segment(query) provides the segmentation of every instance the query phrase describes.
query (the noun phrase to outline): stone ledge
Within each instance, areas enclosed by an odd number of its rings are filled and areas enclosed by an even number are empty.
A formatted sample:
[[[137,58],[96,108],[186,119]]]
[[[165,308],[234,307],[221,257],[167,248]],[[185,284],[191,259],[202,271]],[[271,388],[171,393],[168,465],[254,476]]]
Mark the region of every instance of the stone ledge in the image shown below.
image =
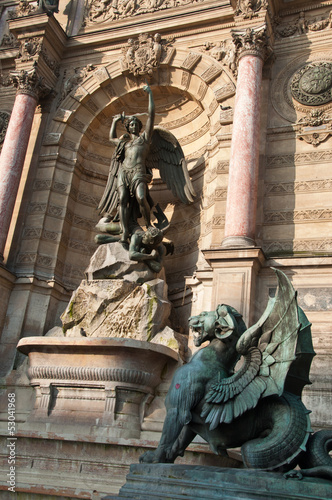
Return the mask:
[[[126,483],[119,492],[119,499],[144,500],[165,500],[171,498],[175,500],[201,499],[206,498],[218,500],[238,500],[242,499],[251,500],[259,499],[266,500],[300,500],[318,500],[330,498],[331,484],[328,480],[305,478],[301,481],[294,479],[285,479],[281,473],[272,473],[256,470],[249,470],[212,467],[165,464],[133,464],[130,468]],[[115,497],[107,496],[102,499],[107,500]]]

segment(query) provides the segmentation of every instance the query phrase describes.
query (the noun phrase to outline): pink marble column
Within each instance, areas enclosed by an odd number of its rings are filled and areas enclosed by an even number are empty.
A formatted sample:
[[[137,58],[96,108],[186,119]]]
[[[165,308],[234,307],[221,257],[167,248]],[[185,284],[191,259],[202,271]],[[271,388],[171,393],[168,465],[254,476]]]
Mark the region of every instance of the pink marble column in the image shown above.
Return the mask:
[[[15,101],[4,142],[0,158],[0,261],[3,260],[3,253],[19,186],[22,171],[29,140],[35,109],[40,95],[50,90],[42,84],[42,80],[37,72],[36,67],[33,67],[30,71],[23,70],[11,73],[11,80],[13,85],[17,87],[17,93]]]
[[[226,211],[224,239],[222,243],[222,247],[255,247],[255,236],[259,155],[260,115],[261,89],[263,61],[263,51],[260,46],[255,44],[255,34],[253,30],[251,40],[247,30],[240,40],[240,46],[237,85],[233,123],[233,127]]]

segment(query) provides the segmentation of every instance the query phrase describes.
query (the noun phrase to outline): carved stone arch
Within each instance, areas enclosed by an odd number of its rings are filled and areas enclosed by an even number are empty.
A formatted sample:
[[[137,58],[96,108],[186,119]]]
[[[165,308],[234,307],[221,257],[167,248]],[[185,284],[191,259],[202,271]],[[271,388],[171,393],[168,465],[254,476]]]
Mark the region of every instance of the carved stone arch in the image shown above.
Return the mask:
[[[142,89],[144,82],[133,75],[123,72],[119,61],[114,61],[89,73],[79,86],[72,90],[60,105],[43,144],[51,145],[56,158],[54,170],[66,168],[71,170],[71,185],[68,191],[68,200],[61,243],[62,278],[69,285],[75,287],[83,276],[82,272],[96,247],[93,242],[94,226],[98,220],[96,208],[105,186],[113,150],[109,144],[108,137],[113,116],[124,111],[128,114],[137,114],[145,124],[147,105],[147,95]],[[220,128],[219,103],[235,94],[235,86],[218,62],[205,54],[189,52],[181,49],[176,52],[171,64],[159,66],[152,84],[156,106],[156,123],[170,130],[178,139],[189,162],[189,169],[194,168],[200,158],[203,162],[206,153]],[[181,220],[172,220],[175,238],[188,243],[177,247],[179,262],[183,253],[198,253],[197,240],[199,236],[199,209],[197,200],[196,206],[188,207],[182,213],[186,220],[181,222],[181,232],[177,227]],[[168,215],[174,219],[177,203],[166,188],[156,179],[152,188],[157,194],[157,200],[169,205]],[[183,223],[189,234],[195,235],[191,246],[183,232]],[[123,127],[119,134],[126,132]]]

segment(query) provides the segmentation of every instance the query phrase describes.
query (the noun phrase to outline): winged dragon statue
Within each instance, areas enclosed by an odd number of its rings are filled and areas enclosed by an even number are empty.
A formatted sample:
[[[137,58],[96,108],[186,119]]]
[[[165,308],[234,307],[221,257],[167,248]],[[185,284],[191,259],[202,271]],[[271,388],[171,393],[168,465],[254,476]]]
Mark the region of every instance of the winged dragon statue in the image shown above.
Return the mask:
[[[156,262],[162,258],[160,244],[169,226],[168,220],[158,206],[155,214],[158,220],[154,227],[151,223],[151,210],[154,204],[147,185],[152,181],[152,170],[155,168],[159,170],[161,178],[176,197],[186,204],[192,202],[195,192],[190,179],[182,148],[172,133],[159,127],[154,127],[155,107],[151,88],[147,85],[142,88],[149,95],[148,116],[145,129],[141,134],[142,122],[135,116],[116,115],[113,120],[110,132],[110,141],[116,148],[112,158],[106,187],[98,207],[100,214],[104,215],[96,227],[104,233],[96,237],[96,243],[106,243],[119,240],[126,245],[130,241],[131,248],[130,253],[133,260],[144,260],[148,263]],[[121,120],[128,132],[117,139],[116,126]],[[146,227],[145,232],[137,221],[142,217]],[[170,251],[172,244],[165,250]]]
[[[332,460],[326,451],[326,442],[332,447],[332,431],[321,431],[311,436],[309,412],[301,401],[302,388],[309,382],[309,370],[314,353],[312,345],[310,324],[304,313],[297,305],[296,293],[285,274],[275,269],[278,280],[277,292],[274,298],[270,298],[265,311],[257,323],[247,329],[241,315],[233,308],[227,305],[219,305],[215,311],[202,313],[189,319],[189,323],[194,333],[194,344],[199,347],[205,340],[211,343],[196,352],[189,363],[179,368],[175,373],[165,401],[167,412],[160,442],[156,450],[147,452],[140,457],[141,462],[154,463],[165,462],[172,463],[179,456],[183,456],[185,450],[197,434],[206,440],[215,454],[225,454],[228,448],[240,447],[245,467],[267,470],[291,470],[298,462],[308,468],[307,475],[319,474],[332,479]],[[241,357],[242,365],[234,374],[234,368]],[[316,435],[325,446],[317,445]],[[324,439],[320,432],[327,433]]]

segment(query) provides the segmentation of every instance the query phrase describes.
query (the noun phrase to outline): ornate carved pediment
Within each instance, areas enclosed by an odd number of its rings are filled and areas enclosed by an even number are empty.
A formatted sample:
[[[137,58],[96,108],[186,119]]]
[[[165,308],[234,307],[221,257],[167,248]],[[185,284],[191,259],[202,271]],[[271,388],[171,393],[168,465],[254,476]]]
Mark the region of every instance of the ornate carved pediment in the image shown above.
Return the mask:
[[[138,40],[129,39],[126,47],[123,48],[123,56],[121,61],[123,70],[128,71],[136,76],[148,75],[151,76],[154,70],[159,67],[161,63],[165,63],[169,62],[175,50],[171,46],[173,39],[162,39],[160,34],[156,33],[153,37],[147,34],[141,34]]]
[[[19,54],[18,58],[22,58],[21,59],[22,62],[33,60],[34,56],[38,56],[40,53],[42,49],[42,45],[43,41],[42,37],[33,37],[25,39],[21,42]]]

